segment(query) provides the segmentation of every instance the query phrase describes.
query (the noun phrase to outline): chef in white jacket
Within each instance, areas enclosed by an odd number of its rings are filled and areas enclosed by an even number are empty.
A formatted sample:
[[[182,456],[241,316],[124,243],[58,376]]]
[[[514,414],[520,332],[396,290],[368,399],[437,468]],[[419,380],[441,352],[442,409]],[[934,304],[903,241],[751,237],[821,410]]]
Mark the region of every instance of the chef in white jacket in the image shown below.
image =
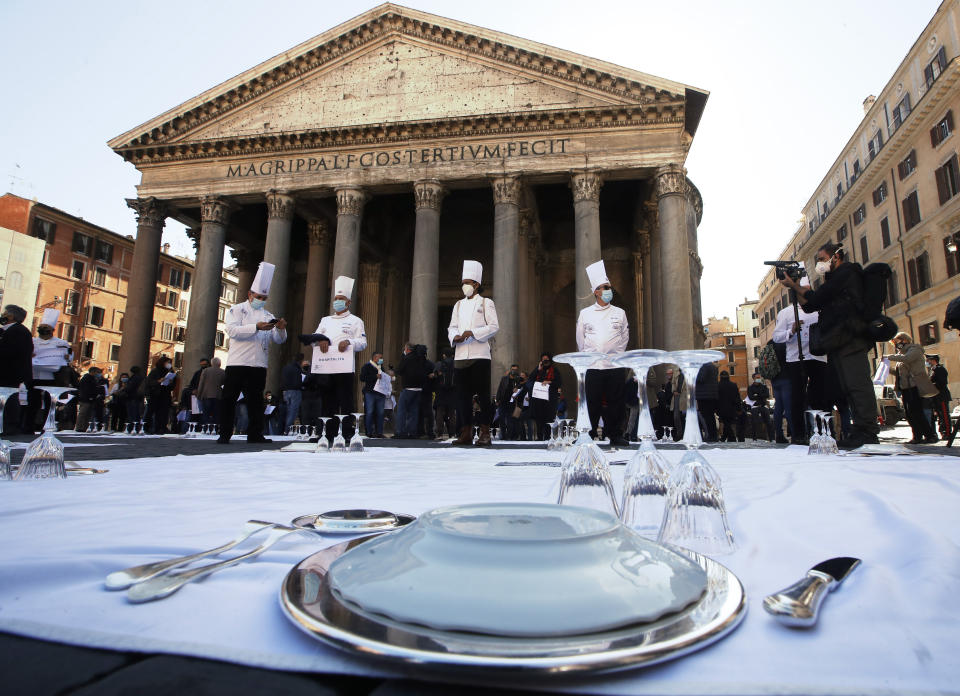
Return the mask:
[[[629,330],[627,316],[623,309],[612,305],[613,290],[605,270],[604,262],[600,260],[585,269],[596,299],[595,303],[581,310],[576,324],[576,340],[579,351],[604,353],[611,355],[624,353],[629,340]],[[622,432],[625,410],[625,391],[628,374],[625,368],[604,370],[588,370],[586,376],[586,393],[588,410],[591,423],[591,436],[595,437],[601,414],[611,445],[628,446]],[[601,408],[605,399],[607,408]]]
[[[226,332],[230,339],[230,343],[222,394],[218,444],[228,444],[233,433],[235,408],[238,399],[243,393],[249,416],[246,442],[255,443],[270,442],[263,435],[263,396],[266,380],[269,346],[271,342],[281,344],[287,340],[286,319],[275,317],[264,308],[270,289],[275,268],[273,264],[261,262],[250,288],[247,301],[231,306],[225,317]]]
[[[340,275],[334,282],[333,314],[323,317],[315,332],[327,338],[314,344],[314,356],[311,370],[317,373],[320,364],[328,357],[343,358],[334,362],[335,366],[322,371],[329,376],[329,382],[321,392],[323,415],[328,416],[351,414],[356,411],[355,401],[356,385],[356,354],[367,348],[367,339],[363,320],[350,312],[355,279]],[[351,415],[344,423],[344,437],[350,439],[356,426]],[[339,425],[334,419],[327,422],[327,433],[329,438],[334,437]]]
[[[491,362],[490,341],[500,329],[494,301],[479,294],[483,269],[481,264],[474,260],[464,260],[462,274],[462,290],[465,296],[454,305],[448,331],[448,338],[455,349],[454,364],[455,371],[454,382],[462,430],[453,444],[459,446],[472,444],[473,396],[477,394],[480,406],[479,419],[480,432],[478,446],[491,445],[490,428],[492,417],[492,409],[490,396]]]

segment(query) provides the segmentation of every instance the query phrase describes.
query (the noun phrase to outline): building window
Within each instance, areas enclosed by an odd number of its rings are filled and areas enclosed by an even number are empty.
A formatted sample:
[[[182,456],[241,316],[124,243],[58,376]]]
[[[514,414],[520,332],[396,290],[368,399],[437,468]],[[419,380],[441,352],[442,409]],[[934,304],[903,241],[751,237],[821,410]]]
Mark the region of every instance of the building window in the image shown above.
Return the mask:
[[[941,205],[948,201],[960,191],[960,165],[958,165],[958,158],[955,153],[943,166],[935,170],[935,174],[939,197],[939,201]]]
[[[83,281],[85,278],[85,263],[75,259],[72,263],[70,275],[75,279]]]
[[[860,160],[858,159],[853,162],[853,181],[860,176],[861,170]]]
[[[151,324],[151,337],[155,337],[156,335],[156,321],[152,321]]]
[[[909,114],[911,109],[910,104],[910,96],[908,92],[893,110],[893,115],[894,129],[897,130]]]
[[[33,237],[44,240],[49,244],[53,243],[55,239],[56,224],[39,218],[34,218],[31,234]]]
[[[901,181],[911,174],[915,170],[917,165],[916,153],[915,149],[910,151],[907,157],[898,164],[898,174]]]
[[[835,202],[838,202],[842,196],[842,183],[837,183],[836,192]]]
[[[935,58],[924,68],[924,75],[926,86],[929,89],[939,76],[946,68],[947,62],[945,54],[945,48],[941,46]]]
[[[939,328],[937,320],[921,325],[919,328],[919,340],[921,345],[926,346],[939,342]]]
[[[873,191],[873,205],[877,206],[884,201],[887,197],[887,189],[885,181],[880,184],[878,188]]]
[[[947,276],[952,277],[960,272],[960,233],[955,233],[948,236],[943,239],[944,253],[946,264]]]
[[[759,358],[759,346],[754,346],[753,351],[753,356],[755,359]]]
[[[925,251],[918,256],[908,261],[908,270],[910,289],[911,295],[915,295],[928,289],[931,285],[929,270],[929,262],[928,253]]]
[[[735,366],[734,362],[731,361],[728,366],[728,372],[730,376],[734,376],[735,374]]]
[[[776,302],[776,308],[777,312],[781,311],[783,307],[782,308],[782,303],[780,299],[779,298]]]
[[[109,361],[114,362],[119,362],[120,346],[119,344],[111,344],[109,351]]]
[[[861,254],[861,261],[864,265],[869,262],[868,244],[866,234],[860,238],[859,242]]]
[[[22,274],[18,271],[14,271],[7,277],[5,286],[7,289],[14,290],[18,290],[22,288],[23,278]]]
[[[854,225],[858,225],[862,223],[865,219],[866,213],[866,209],[865,204],[861,204],[853,213],[853,221]]]
[[[60,337],[64,340],[71,344],[73,344],[75,340],[76,327],[71,324],[60,324]]]
[[[81,358],[89,360],[95,360],[96,350],[95,342],[91,340],[86,340],[81,343]]]
[[[178,319],[183,320],[187,320],[187,314],[188,310],[187,305],[187,300],[180,300],[179,307],[178,315]]]
[[[174,340],[178,342],[185,342],[186,331],[184,327],[177,326],[179,327],[175,327],[174,334]]]
[[[190,288],[191,282],[191,272],[187,271],[183,271],[183,280],[182,289],[187,292]]]
[[[949,137],[954,129],[952,111],[948,110],[945,117],[933,128],[930,131],[931,143],[934,148],[938,146],[948,137]]]
[[[124,312],[119,310],[114,310],[114,316],[113,329],[119,331],[123,332],[124,318]]]
[[[888,308],[899,303],[898,286],[896,271],[891,270],[891,274],[887,281],[887,290],[885,304],[885,308]]]
[[[219,322],[223,322],[225,319],[225,313],[226,309],[224,306],[220,305],[219,307],[218,305],[218,313],[217,317]]]
[[[882,246],[884,249],[890,246],[891,242],[888,218],[884,217],[880,222],[881,236]]]
[[[171,291],[167,291],[167,306],[174,309],[178,308],[179,301],[179,297],[178,293]]]
[[[105,268],[95,267],[93,273],[92,284],[101,287],[105,287],[107,279],[107,272]]]
[[[845,223],[837,231],[837,237],[838,241],[842,241],[846,238],[847,234],[847,228]]]
[[[180,287],[182,280],[182,274],[181,270],[177,268],[171,267],[170,272],[169,285],[176,287]]]
[[[101,327],[104,325],[105,314],[105,310],[103,307],[91,306],[88,312],[88,317],[87,324],[94,326]]]
[[[215,338],[215,346],[219,348],[223,348],[225,343],[225,335],[223,331],[217,330]]]
[[[883,146],[883,137],[881,131],[878,129],[868,143],[869,158],[872,162]]]
[[[735,360],[735,353],[732,351],[728,351],[728,356],[729,362],[733,363]]]
[[[917,192],[913,190],[902,202],[903,213],[905,230],[909,230],[918,224],[921,220],[918,201]]]
[[[106,264],[112,264],[113,252],[114,248],[113,244],[100,240],[96,240],[94,257],[98,261],[100,261]]]
[[[175,370],[182,368],[183,360],[183,352],[179,351],[174,353],[174,358],[173,362]]]
[[[753,327],[752,332],[753,338],[759,338],[759,330],[757,326]]]
[[[93,238],[87,235],[75,231],[73,236],[72,249],[73,252],[87,256],[91,256],[93,249]]]
[[[66,295],[64,312],[69,315],[77,315],[79,311],[80,295],[78,292],[72,290],[68,290]]]
[[[161,262],[158,266],[157,278],[162,280],[163,276],[163,268],[164,268],[162,263]]]
[[[167,322],[163,322],[162,325],[161,336],[161,340],[166,341],[173,341],[173,325]]]
[[[230,303],[233,303],[235,299],[235,292],[236,288],[227,285],[221,282],[221,298],[225,300]]]

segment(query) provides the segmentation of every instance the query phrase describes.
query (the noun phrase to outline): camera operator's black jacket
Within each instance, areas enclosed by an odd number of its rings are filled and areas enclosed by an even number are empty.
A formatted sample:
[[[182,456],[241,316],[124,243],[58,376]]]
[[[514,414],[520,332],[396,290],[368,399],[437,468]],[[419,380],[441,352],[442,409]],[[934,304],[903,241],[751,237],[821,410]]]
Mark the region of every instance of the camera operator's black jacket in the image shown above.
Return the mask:
[[[825,274],[823,283],[818,289],[809,291],[805,296],[802,307],[805,312],[819,311],[819,328],[820,340],[827,353],[835,352],[844,354],[868,350],[872,344],[872,340],[866,335],[867,323],[864,317],[863,270],[859,263],[845,261],[834,270]]]
[[[422,389],[428,387],[428,375],[433,371],[433,365],[426,357],[424,352],[416,349],[402,356],[396,370],[396,374],[400,379],[400,389],[417,388]]]

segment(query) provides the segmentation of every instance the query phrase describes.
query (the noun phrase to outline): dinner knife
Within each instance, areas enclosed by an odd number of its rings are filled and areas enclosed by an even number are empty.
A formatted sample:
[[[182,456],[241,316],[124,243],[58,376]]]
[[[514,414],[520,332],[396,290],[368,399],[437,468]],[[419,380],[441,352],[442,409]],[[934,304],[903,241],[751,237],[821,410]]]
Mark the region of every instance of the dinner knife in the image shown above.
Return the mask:
[[[764,609],[782,623],[788,626],[806,628],[812,627],[817,622],[820,605],[827,593],[836,589],[843,580],[861,563],[860,559],[849,557],[837,557],[822,562],[811,568],[801,580],[778,592],[765,597],[763,603]]]

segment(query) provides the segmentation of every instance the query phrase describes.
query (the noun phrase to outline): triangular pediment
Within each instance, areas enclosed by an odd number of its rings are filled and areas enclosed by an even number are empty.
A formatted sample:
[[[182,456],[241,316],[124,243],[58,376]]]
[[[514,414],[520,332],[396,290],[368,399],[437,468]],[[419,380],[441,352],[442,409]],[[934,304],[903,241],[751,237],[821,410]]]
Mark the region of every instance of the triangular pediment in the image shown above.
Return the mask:
[[[628,108],[681,119],[690,93],[695,92],[698,111],[707,97],[705,91],[537,43],[388,3],[377,7],[266,62],[111,140],[109,146],[127,157],[132,151],[267,136],[304,134],[396,124],[460,120],[509,114],[555,114],[570,111]]]

